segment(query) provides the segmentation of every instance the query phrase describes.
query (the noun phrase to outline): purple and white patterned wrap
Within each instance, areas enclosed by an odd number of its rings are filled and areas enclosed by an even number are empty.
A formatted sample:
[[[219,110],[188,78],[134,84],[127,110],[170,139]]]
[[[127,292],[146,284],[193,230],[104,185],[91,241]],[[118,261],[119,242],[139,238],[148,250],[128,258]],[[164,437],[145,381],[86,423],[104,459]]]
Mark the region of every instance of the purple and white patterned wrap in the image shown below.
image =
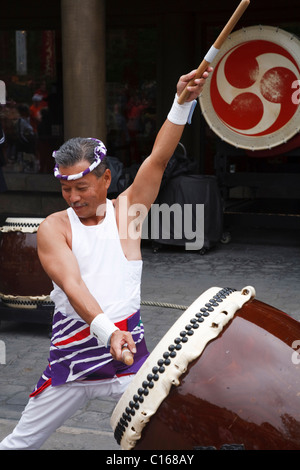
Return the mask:
[[[100,347],[96,338],[90,334],[90,328],[85,322],[76,320],[65,315],[60,312],[55,313],[53,319],[53,325],[49,361],[48,365],[30,396],[33,397],[42,392],[44,388],[50,385],[55,386],[61,385],[65,383],[77,380],[100,380],[124,375],[135,374],[149,355],[144,338],[144,328],[140,316],[140,311],[138,311],[126,319],[116,324],[120,329],[130,331],[136,346],[137,351],[134,357],[134,363],[130,366],[113,359],[110,353],[110,349],[105,347]]]

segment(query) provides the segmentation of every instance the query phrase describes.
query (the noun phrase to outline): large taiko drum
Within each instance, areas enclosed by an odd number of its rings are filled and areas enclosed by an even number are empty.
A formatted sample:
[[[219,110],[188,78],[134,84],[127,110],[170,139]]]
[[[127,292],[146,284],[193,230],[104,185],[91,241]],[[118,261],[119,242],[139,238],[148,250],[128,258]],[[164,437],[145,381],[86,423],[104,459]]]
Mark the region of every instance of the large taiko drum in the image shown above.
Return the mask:
[[[266,304],[254,299],[255,291],[251,286],[241,290],[211,288],[203,294],[184,312],[154,349],[137,374],[115,408],[111,420],[116,439],[123,449],[146,450],[180,450],[237,448],[249,450],[300,449],[300,357],[296,347],[300,345],[300,323],[282,312]]]
[[[43,218],[15,218],[7,218],[0,230],[0,298],[4,305],[16,308],[36,308],[38,305],[51,303],[49,296],[52,289],[52,284],[42,267],[37,254],[37,230]]]

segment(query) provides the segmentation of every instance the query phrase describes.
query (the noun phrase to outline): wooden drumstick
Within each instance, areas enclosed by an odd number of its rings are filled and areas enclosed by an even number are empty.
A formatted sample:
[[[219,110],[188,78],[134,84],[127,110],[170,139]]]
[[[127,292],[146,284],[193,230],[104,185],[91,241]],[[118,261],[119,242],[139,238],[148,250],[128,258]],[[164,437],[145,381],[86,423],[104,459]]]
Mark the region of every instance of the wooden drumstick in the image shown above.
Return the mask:
[[[201,78],[203,74],[209,65],[213,60],[221,47],[243,14],[250,3],[250,0],[242,0],[214,43],[199,66],[196,72],[196,76],[189,82],[187,86],[193,86],[195,78]],[[178,103],[182,104],[188,99],[190,92],[185,88],[178,99]]]
[[[122,348],[122,360],[125,364],[129,366],[133,364],[134,360],[134,356],[133,355],[126,345],[125,344]]]

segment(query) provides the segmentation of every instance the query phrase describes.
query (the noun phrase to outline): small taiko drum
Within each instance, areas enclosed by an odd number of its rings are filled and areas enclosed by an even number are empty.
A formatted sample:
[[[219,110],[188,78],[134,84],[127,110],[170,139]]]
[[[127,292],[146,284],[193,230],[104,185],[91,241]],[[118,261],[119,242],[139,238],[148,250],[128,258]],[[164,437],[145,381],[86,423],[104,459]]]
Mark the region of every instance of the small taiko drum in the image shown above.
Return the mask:
[[[210,74],[199,100],[203,115],[209,126],[220,138],[235,147],[239,147],[253,151],[260,150],[267,150],[283,144],[299,133],[300,102],[299,97],[300,62],[299,57],[300,39],[289,32],[276,27],[257,25],[241,29],[232,33],[227,39],[211,64],[214,69],[214,73]]]
[[[52,284],[42,267],[37,254],[37,230],[43,218],[15,218],[7,218],[0,230],[0,298],[4,305],[16,308],[35,308],[41,304],[51,304],[49,296],[52,289]]]
[[[146,450],[191,450],[208,449],[283,450],[300,449],[300,357],[296,347],[300,345],[300,323],[284,313],[255,299],[254,287],[246,287],[242,290],[211,288],[200,296],[181,316],[157,345],[134,378],[115,408],[111,420],[116,439],[123,449]]]

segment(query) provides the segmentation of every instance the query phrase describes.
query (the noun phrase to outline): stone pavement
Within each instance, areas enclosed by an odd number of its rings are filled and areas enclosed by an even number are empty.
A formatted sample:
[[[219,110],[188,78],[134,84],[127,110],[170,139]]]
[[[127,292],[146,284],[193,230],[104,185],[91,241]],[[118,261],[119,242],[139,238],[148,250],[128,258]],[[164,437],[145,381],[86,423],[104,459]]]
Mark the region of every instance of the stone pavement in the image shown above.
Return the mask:
[[[299,289],[300,269],[300,232],[294,232],[263,230],[237,230],[232,231],[232,241],[228,244],[218,246],[204,255],[170,247],[164,247],[155,254],[149,244],[144,244],[143,249],[144,266],[142,282],[142,300],[164,302],[183,305],[189,305],[207,289],[214,286],[240,289],[247,285],[255,286],[258,299],[284,311],[300,322],[300,293]],[[0,339],[6,343],[6,365],[0,365],[0,440],[12,430],[28,400],[28,396],[46,365],[49,345],[49,328],[43,325],[2,321],[0,327]],[[108,397],[106,400],[93,400],[80,410],[50,437],[41,449],[50,450],[116,450],[120,449],[114,439],[109,419],[116,402]],[[142,313],[148,347],[150,352],[183,311],[173,308],[142,306]]]

